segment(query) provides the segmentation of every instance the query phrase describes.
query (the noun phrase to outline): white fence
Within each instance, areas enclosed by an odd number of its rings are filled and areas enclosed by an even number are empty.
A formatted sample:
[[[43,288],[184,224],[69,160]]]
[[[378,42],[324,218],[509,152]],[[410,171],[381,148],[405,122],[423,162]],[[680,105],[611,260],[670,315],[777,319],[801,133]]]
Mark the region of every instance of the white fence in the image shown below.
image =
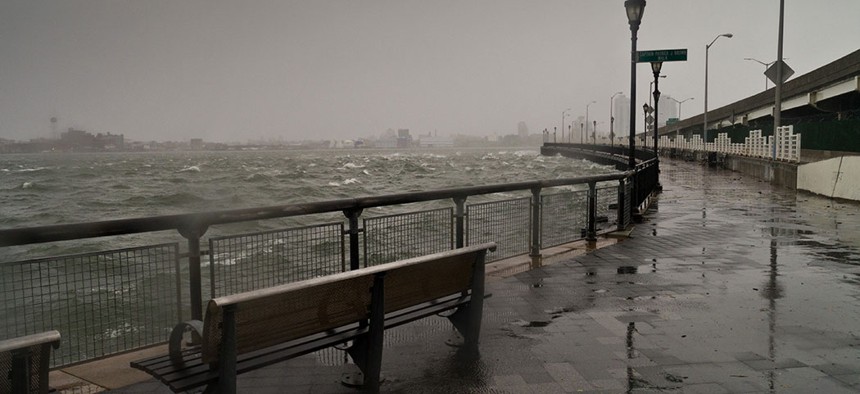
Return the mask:
[[[778,128],[776,136],[776,145],[774,149],[772,136],[762,136],[761,130],[751,130],[743,143],[732,143],[727,133],[719,133],[714,141],[706,144],[700,135],[695,135],[689,140],[683,137],[672,139],[665,135],[659,139],[659,148],[671,148],[695,151],[705,151],[752,157],[767,158],[784,161],[799,162],[801,149],[801,134],[794,134],[792,126],[784,126]],[[639,147],[646,146],[644,140],[637,138],[636,143]],[[653,150],[653,140],[649,138],[648,143]],[[622,143],[627,145],[628,138],[623,138]]]

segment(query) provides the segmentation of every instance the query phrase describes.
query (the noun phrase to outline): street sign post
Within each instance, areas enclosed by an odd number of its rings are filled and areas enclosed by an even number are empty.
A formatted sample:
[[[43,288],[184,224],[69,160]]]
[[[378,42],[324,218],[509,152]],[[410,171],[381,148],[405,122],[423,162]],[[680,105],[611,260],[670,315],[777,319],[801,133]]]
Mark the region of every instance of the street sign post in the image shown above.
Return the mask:
[[[659,50],[637,51],[637,62],[640,63],[661,62],[668,61],[687,61],[687,49],[666,49],[664,50]]]

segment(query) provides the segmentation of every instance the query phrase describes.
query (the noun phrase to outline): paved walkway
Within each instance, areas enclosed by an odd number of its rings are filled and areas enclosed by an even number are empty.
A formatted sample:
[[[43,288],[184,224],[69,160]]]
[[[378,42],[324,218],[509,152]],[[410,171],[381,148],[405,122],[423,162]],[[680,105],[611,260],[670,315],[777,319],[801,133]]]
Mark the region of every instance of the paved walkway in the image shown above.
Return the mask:
[[[663,164],[664,193],[626,241],[487,284],[493,296],[487,299],[480,356],[470,358],[443,344],[452,329],[444,318],[427,319],[387,332],[383,366],[383,392],[425,393],[700,392],[828,392],[860,392],[860,206],[797,193],[733,173],[670,160]],[[357,391],[340,385],[339,375],[353,366],[343,364],[343,352],[328,351],[239,376],[240,392],[353,393]],[[148,381],[119,389],[114,392],[169,392],[156,382]]]

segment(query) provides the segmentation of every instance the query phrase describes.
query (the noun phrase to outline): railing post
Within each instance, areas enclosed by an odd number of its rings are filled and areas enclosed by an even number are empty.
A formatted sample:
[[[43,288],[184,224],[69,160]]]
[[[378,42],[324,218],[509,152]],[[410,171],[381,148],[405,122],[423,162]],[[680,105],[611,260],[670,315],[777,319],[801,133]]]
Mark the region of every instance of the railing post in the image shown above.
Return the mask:
[[[587,241],[592,242],[596,241],[596,211],[597,201],[596,182],[589,182],[588,199],[587,229],[586,238]]]
[[[542,263],[541,248],[541,243],[542,235],[541,231],[542,225],[542,212],[541,191],[540,187],[531,188],[532,196],[531,206],[532,210],[531,248],[530,252],[531,262],[531,268],[536,268],[540,267]]]
[[[347,233],[349,236],[349,250],[350,270],[355,270],[360,269],[359,236],[360,231],[358,219],[363,210],[359,208],[360,209],[348,209],[343,211],[343,214],[347,217],[349,226]]]
[[[196,320],[203,320],[203,310],[202,303],[203,301],[201,279],[202,281],[201,264],[201,260],[200,239],[207,229],[206,226],[193,225],[179,229],[180,234],[188,241],[189,284],[191,315],[191,319]]]
[[[625,215],[626,211],[625,206],[625,189],[626,187],[624,179],[620,179],[618,187],[617,214],[617,230],[622,231],[626,229],[625,222]]]
[[[455,204],[455,248],[461,248],[465,246],[465,202],[467,197],[454,197],[453,200]]]

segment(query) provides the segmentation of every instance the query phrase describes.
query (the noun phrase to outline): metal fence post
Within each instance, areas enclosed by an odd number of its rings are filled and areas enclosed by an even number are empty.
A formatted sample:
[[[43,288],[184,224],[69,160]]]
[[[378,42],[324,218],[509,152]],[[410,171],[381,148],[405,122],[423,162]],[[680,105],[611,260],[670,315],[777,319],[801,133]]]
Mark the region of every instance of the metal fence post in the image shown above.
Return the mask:
[[[626,212],[625,205],[625,189],[626,187],[624,179],[620,179],[618,187],[617,212],[617,231],[622,231],[626,229],[625,223],[625,216]]]
[[[542,236],[541,232],[542,222],[542,215],[541,188],[537,187],[531,189],[532,195],[531,206],[532,210],[531,215],[532,219],[531,222],[532,226],[531,233],[531,246],[530,255],[532,268],[536,268],[541,266],[541,242]]]
[[[454,197],[453,200],[456,206],[455,211],[455,248],[461,248],[465,246],[465,205],[466,197]]]
[[[596,213],[597,199],[596,182],[589,182],[588,198],[587,229],[586,240],[590,242],[596,241]]]
[[[349,248],[350,270],[356,270],[360,268],[359,234],[360,232],[358,219],[363,210],[361,209],[349,209],[342,212],[347,217],[349,224],[349,229],[346,231],[349,236]]]
[[[190,225],[192,226],[184,227],[179,229],[180,234],[188,241],[189,284],[191,315],[191,319],[198,320],[203,320],[203,310],[202,303],[203,301],[201,279],[202,281],[201,264],[201,260],[200,239],[207,229],[205,226]]]

